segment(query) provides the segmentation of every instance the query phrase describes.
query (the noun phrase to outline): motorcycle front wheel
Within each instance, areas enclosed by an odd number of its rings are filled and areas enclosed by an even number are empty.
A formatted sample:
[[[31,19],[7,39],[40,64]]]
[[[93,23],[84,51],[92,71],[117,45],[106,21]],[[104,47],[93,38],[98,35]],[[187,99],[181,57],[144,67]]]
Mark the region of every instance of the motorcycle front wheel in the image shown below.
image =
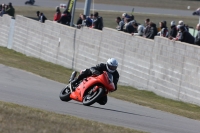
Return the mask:
[[[93,104],[99,100],[103,95],[104,93],[104,89],[102,88],[100,88],[94,92],[91,90],[87,93],[86,94],[83,99],[83,105],[88,106],[92,105]]]
[[[62,89],[59,96],[62,101],[66,101],[66,102],[71,100],[70,95],[71,93],[69,85],[66,86],[66,87]]]

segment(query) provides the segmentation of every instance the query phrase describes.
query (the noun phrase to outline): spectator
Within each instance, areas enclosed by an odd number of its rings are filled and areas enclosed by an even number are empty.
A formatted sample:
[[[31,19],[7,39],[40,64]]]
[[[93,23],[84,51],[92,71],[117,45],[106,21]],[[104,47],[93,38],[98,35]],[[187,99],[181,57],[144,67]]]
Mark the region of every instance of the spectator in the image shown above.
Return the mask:
[[[95,12],[94,15],[94,23],[95,23],[93,28],[95,29],[102,30],[103,28],[103,18],[99,16],[98,12]]]
[[[145,36],[149,35],[150,31],[150,19],[148,17],[145,21],[145,25],[144,36],[147,37]]]
[[[29,0],[29,2],[34,4],[35,2],[35,0]]]
[[[136,30],[137,28],[137,33],[132,33],[132,35],[137,36],[143,36],[145,27],[142,25],[138,25],[138,23],[132,23],[133,26]]]
[[[126,13],[123,13],[122,16],[122,22],[123,20],[125,24]]]
[[[71,21],[71,16],[70,16],[68,11],[64,11],[62,15],[61,16],[60,20],[57,21],[57,22],[65,25],[69,25]]]
[[[67,11],[67,25],[70,26],[71,20],[71,13]]]
[[[177,35],[177,28],[175,22],[176,21],[171,21],[171,29],[169,35],[170,40],[171,38],[175,38]]]
[[[179,41],[187,43],[194,44],[194,37],[186,30],[184,26],[180,26],[179,30],[181,33],[181,34],[180,38],[176,38],[172,40]]]
[[[4,10],[6,10],[5,6],[7,6],[5,4],[1,4],[2,8],[4,8]]]
[[[196,28],[198,31],[198,32],[195,38],[194,44],[200,46],[200,24],[197,24]]]
[[[86,17],[86,15],[84,15],[85,19],[85,21],[83,23],[86,25],[84,26],[91,27],[93,22],[91,18],[90,17]]]
[[[177,32],[176,39],[180,40],[179,39],[181,38],[182,32],[180,30],[181,25],[178,25],[177,28]]]
[[[178,25],[182,25],[183,27],[184,24],[182,20],[181,19],[178,23]]]
[[[125,18],[131,19],[130,20],[130,21],[134,20],[134,16],[133,15],[131,16],[126,13],[124,13],[123,12],[122,17],[123,22]]]
[[[9,9],[8,8],[8,5],[4,4],[5,10]]]
[[[40,19],[40,11],[37,11],[36,14],[38,18],[38,22]]]
[[[116,20],[117,25],[118,24],[116,28],[118,31],[123,31],[124,22],[122,21],[120,17],[117,17]]]
[[[193,12],[193,15],[198,15],[199,17],[200,13],[200,8],[197,8],[196,11]]]
[[[157,35],[164,37],[168,37],[168,30],[164,22],[160,22],[159,24],[161,31],[157,33],[159,34]]]
[[[147,35],[146,33],[146,38],[153,39],[155,39],[153,38],[157,35],[157,31],[156,24],[152,22],[150,22],[149,25],[150,29],[148,33]]]
[[[130,23],[129,24],[130,20],[129,18],[124,18],[124,22],[123,31],[126,32],[127,32],[127,27]]]
[[[133,22],[134,23],[136,22],[132,21],[129,23],[128,24],[126,27],[126,31],[124,31],[131,34],[135,32],[136,32],[136,30],[133,26]],[[129,18],[129,20],[130,20],[130,19]]]
[[[61,12],[59,7],[56,7],[56,13],[54,15],[54,19],[52,20],[57,21],[61,18]]]
[[[181,20],[179,21],[177,26],[184,26],[185,30],[187,30],[188,32],[188,30],[185,25],[183,21]],[[178,30],[178,27],[177,28]]]
[[[0,10],[0,15],[2,18],[3,14],[5,14],[5,7],[2,7],[1,12]]]
[[[92,20],[92,24],[94,20],[94,15],[92,14],[91,13],[89,18]]]
[[[13,17],[14,17],[15,13],[15,9],[13,8],[12,3],[9,3],[7,7],[7,9],[5,9],[5,13]]]
[[[84,14],[80,13],[82,14],[79,14],[79,19],[77,21],[77,26],[82,24],[82,21],[81,16]]]
[[[81,28],[81,26],[85,26],[89,27],[92,26],[92,21],[88,16],[86,19],[86,15],[81,15],[82,24],[80,24],[76,27],[79,28]]]
[[[167,21],[163,20],[165,21],[162,21],[167,28]]]
[[[39,21],[42,23],[46,22],[44,21],[47,20],[47,19],[43,13],[41,11],[39,17],[40,17]]]

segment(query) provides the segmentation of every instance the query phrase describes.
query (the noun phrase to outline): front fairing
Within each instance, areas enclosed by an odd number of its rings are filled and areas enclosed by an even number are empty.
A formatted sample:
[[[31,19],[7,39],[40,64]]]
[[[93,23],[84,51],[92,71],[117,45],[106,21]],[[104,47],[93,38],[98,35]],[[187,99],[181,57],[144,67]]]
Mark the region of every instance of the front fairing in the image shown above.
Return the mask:
[[[113,79],[112,75],[108,72],[104,71],[103,74],[100,75],[99,79],[104,86],[108,91],[112,91],[115,90],[115,85],[114,87]]]
[[[72,92],[70,97],[75,100],[82,102],[84,95],[85,91],[89,88],[95,85],[101,84],[105,88],[109,91],[111,91],[115,90],[115,87],[113,81],[109,80],[109,74],[107,72],[103,72],[101,75],[97,76],[92,76],[87,78],[82,81],[78,87],[77,87],[75,92]]]

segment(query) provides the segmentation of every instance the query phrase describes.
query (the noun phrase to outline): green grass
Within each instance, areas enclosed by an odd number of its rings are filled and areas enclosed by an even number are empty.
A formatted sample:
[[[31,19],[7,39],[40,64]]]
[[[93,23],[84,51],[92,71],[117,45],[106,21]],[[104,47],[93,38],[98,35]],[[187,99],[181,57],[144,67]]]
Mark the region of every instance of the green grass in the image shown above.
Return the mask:
[[[0,118],[0,132],[3,133],[91,133],[95,131],[95,133],[145,133],[143,132],[142,132],[126,128],[104,124],[97,122],[95,122],[78,118],[71,116],[53,113],[54,112],[49,112],[18,105],[9,103],[3,102],[0,101],[0,111],[1,109]]]
[[[133,6],[148,7],[161,8],[176,9],[187,10],[187,7],[190,6],[191,8],[191,10],[195,10],[199,7],[200,1],[198,0],[122,0],[124,1],[120,0],[94,0],[95,3],[107,4],[116,5],[123,5],[130,6],[135,7]],[[78,2],[85,2],[85,0],[78,0]],[[69,1],[67,0],[62,0],[65,1]],[[92,2],[94,1],[92,0],[91,0]]]
[[[114,93],[111,93],[110,96],[123,100],[135,103],[141,105],[160,110],[173,113],[179,115],[187,117],[193,119],[200,120],[200,107],[196,105],[191,104],[173,100],[161,97],[157,95],[156,95],[152,92],[142,90],[138,90],[132,87],[118,86],[118,90]],[[12,50],[8,50],[7,48],[0,47],[0,63],[9,66],[25,70],[42,76],[62,83],[67,83],[68,80],[71,74],[72,70],[66,68],[58,65],[47,62],[34,58],[25,56],[25,55],[19,53]]]

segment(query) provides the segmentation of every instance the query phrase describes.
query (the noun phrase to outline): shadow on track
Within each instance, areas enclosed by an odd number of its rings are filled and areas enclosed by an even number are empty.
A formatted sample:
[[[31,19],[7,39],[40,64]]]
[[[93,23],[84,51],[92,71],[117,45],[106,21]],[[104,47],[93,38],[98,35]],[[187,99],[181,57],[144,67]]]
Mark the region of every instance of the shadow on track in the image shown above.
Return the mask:
[[[72,102],[68,102],[70,103],[80,105],[86,107],[94,108],[104,110],[108,110],[109,111],[121,113],[125,114],[134,115],[146,117],[157,119],[161,119],[159,118],[153,117],[139,114],[128,112],[118,110],[106,108],[93,106],[85,106],[81,103],[76,102],[78,103]]]

